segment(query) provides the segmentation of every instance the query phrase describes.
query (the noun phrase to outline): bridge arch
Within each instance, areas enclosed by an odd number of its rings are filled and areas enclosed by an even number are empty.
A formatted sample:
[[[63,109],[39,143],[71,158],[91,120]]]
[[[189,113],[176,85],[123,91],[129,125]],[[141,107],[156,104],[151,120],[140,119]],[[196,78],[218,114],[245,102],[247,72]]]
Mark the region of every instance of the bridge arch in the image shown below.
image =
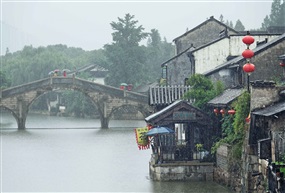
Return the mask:
[[[32,100],[31,101],[28,105],[28,108],[27,115],[31,109],[31,107],[34,103],[37,100],[41,97],[49,93],[54,92],[55,92],[57,96],[60,92],[65,91],[67,90],[81,93],[88,99],[89,99],[88,103],[89,101],[93,107],[94,106],[99,112],[98,108],[97,103],[95,103],[91,97],[87,94],[83,91],[85,90],[81,90],[74,88],[60,88],[54,87],[56,88],[52,88],[56,90],[51,90],[49,89],[45,90],[38,95]],[[76,100],[75,98],[74,101]],[[61,102],[60,103],[61,105]]]
[[[121,111],[125,109],[134,110],[137,112],[140,112],[144,118],[150,114],[149,109],[145,108],[143,105],[137,104],[136,105],[132,104],[125,104],[117,107],[115,107],[113,108],[108,117],[108,120],[110,120],[110,119],[116,112]]]
[[[74,77],[70,78],[62,77],[51,77],[22,85],[6,89],[1,91],[0,96],[0,106],[4,106],[5,108],[10,109],[17,121],[18,129],[25,129],[26,120],[30,105],[40,96],[50,91],[57,89],[67,89],[82,92],[85,96],[90,98],[93,104],[97,107],[100,117],[101,124],[101,128],[108,128],[109,121],[113,112],[125,106],[135,106],[145,117],[151,113],[152,109],[148,104],[148,96],[147,96],[113,87],[92,82]]]
[[[17,114],[15,114],[15,112],[9,108],[6,107],[1,105],[0,108],[1,113],[2,111],[2,109],[10,113],[11,113],[12,116],[15,120],[18,126],[19,124],[19,120]]]

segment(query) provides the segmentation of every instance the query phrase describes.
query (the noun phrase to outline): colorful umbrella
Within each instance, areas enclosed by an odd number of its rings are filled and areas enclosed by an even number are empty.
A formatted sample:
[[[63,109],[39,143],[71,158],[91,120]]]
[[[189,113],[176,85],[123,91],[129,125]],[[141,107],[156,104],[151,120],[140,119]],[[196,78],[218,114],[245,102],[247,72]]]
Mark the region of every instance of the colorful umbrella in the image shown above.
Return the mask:
[[[175,132],[171,129],[167,127],[155,127],[153,128],[146,133],[144,134],[147,136],[152,136],[162,134],[168,134],[173,133]]]

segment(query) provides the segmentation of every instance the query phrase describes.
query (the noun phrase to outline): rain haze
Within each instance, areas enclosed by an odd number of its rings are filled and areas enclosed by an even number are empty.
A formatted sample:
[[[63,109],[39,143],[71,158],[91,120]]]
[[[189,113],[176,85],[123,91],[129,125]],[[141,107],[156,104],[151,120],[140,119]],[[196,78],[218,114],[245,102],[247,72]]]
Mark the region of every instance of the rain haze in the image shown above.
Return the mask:
[[[218,20],[222,14],[225,21],[232,21],[234,26],[238,18],[247,30],[260,28],[265,16],[270,14],[271,6],[272,1],[174,1],[103,1],[21,1],[3,0],[1,4],[1,53],[5,54],[7,47],[11,53],[20,50],[26,45],[31,45],[35,47],[59,44],[63,44],[69,47],[78,47],[87,50],[96,50],[102,48],[106,44],[112,43],[112,29],[110,23],[114,21],[118,22],[118,17],[122,18],[128,13],[135,16],[135,20],[145,28],[145,32],[150,32],[151,29],[157,29],[161,36],[169,42],[191,29],[213,16]]]

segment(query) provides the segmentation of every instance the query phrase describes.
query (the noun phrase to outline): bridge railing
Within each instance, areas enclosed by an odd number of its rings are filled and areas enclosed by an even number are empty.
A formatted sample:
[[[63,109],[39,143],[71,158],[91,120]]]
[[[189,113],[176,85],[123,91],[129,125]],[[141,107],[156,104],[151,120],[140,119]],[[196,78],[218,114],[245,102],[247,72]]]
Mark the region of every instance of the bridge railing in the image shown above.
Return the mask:
[[[189,91],[191,88],[190,86],[180,85],[175,85],[173,86],[158,86],[152,87],[151,86],[149,95],[150,99],[150,105],[151,105],[170,104],[177,100],[182,99],[185,93]]]
[[[20,93],[24,93],[28,91],[34,90],[42,86],[46,86],[49,82],[49,78],[44,78],[46,79],[43,79],[31,82],[25,84],[19,85],[2,90],[1,89],[1,94],[2,98],[4,98],[15,95]]]
[[[110,86],[92,82],[87,80],[82,79],[73,77],[51,77],[43,79],[24,84],[13,87],[7,89],[1,90],[1,95],[0,93],[1,98],[6,98],[15,95],[24,93],[29,91],[36,90],[44,90],[42,91],[52,90],[57,88],[70,89],[75,89],[80,90],[83,92],[99,92],[111,95],[117,97],[141,102],[146,103],[148,103],[148,96],[130,91],[122,90],[118,88]]]

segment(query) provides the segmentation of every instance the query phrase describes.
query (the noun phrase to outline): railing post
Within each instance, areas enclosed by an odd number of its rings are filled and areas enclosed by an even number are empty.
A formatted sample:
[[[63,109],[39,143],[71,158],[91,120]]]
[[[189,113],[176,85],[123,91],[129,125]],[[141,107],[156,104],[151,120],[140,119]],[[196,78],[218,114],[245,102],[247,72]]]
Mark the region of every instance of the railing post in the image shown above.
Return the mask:
[[[53,78],[51,75],[50,78],[49,84],[52,85],[53,84],[53,80],[52,82]]]
[[[75,74],[72,74],[72,80],[74,86],[75,84]]]

